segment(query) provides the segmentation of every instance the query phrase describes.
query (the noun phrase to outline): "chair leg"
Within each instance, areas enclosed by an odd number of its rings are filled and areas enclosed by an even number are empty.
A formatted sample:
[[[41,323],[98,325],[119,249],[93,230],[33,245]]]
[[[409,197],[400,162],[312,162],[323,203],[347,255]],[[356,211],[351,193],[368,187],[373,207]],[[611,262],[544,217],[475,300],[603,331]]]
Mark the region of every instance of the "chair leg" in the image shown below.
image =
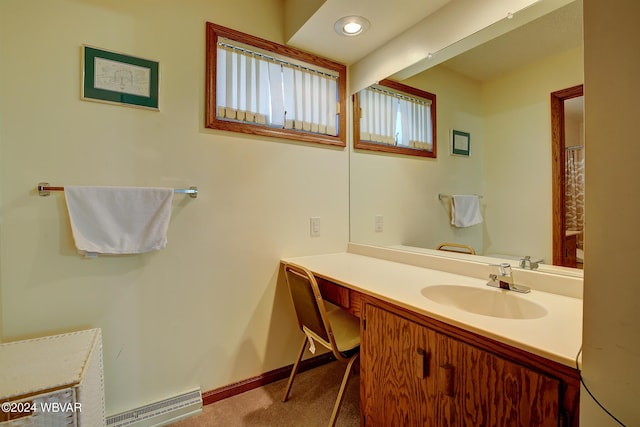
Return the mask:
[[[338,414],[341,407],[346,387],[349,380],[352,368],[359,356],[359,352],[356,355],[352,356],[347,365],[340,388],[338,394],[331,417],[329,422],[329,426],[332,427],[334,426],[337,420]]]
[[[286,388],[284,395],[281,402],[287,402],[289,395],[293,382],[294,378],[297,373],[299,366],[301,360],[303,355],[309,338],[305,335],[304,339],[300,348],[299,353],[292,369]]]

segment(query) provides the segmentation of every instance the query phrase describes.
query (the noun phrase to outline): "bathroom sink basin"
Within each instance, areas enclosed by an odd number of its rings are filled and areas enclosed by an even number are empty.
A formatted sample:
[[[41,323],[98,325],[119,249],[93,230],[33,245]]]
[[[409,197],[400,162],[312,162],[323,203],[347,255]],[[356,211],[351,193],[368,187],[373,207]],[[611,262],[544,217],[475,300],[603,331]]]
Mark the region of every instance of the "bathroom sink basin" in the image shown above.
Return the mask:
[[[527,299],[527,295],[516,295],[512,291],[490,288],[485,289],[477,286],[453,285],[436,285],[424,288],[421,292],[424,297],[436,303],[456,308],[463,311],[491,317],[513,319],[534,319],[544,317],[548,311],[542,306]]]

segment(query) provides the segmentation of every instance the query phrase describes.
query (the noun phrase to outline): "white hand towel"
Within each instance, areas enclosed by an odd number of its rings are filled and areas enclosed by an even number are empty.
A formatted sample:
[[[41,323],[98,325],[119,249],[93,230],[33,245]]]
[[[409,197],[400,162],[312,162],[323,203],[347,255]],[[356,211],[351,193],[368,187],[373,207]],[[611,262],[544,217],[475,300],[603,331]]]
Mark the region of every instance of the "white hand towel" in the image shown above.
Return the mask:
[[[108,254],[134,254],[147,252],[164,248],[167,242],[166,235],[171,214],[173,188],[103,187],[65,186],[65,197],[76,247],[80,252]]]
[[[453,195],[451,198],[451,224],[457,227],[469,227],[481,223],[483,220],[480,210],[479,196],[475,195]]]

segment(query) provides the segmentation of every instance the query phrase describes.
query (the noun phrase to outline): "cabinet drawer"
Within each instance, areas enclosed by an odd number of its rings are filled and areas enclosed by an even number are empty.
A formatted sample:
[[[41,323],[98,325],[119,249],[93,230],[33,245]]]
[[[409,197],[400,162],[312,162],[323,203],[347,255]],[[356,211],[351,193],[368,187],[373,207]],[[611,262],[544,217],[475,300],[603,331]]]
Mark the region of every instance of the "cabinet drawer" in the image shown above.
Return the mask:
[[[362,294],[335,283],[319,277],[315,277],[319,287],[320,291],[324,299],[348,311],[356,317],[360,317],[362,302]]]
[[[319,286],[320,291],[324,299],[330,302],[343,308],[348,309],[350,305],[350,299],[349,290],[332,282],[326,280],[321,278],[316,277],[316,280]]]

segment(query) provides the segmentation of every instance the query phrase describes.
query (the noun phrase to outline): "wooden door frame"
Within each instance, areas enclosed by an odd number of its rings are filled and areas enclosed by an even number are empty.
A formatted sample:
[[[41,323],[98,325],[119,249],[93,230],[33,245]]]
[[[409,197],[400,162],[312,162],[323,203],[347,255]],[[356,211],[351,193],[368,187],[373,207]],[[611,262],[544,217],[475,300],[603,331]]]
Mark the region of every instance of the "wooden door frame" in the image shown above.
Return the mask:
[[[553,217],[552,236],[553,245],[552,249],[553,265],[565,265],[566,252],[565,241],[566,215],[565,200],[565,146],[564,101],[584,95],[584,88],[582,84],[551,93],[551,120],[552,142],[552,213]]]

